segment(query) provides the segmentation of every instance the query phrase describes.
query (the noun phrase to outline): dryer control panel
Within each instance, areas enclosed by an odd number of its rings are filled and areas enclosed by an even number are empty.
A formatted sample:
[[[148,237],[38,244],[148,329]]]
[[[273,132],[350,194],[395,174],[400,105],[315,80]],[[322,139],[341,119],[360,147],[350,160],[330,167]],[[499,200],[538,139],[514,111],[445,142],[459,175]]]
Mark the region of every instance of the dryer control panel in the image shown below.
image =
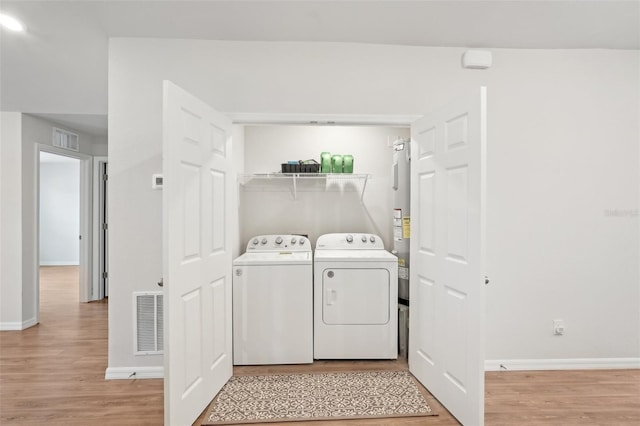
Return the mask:
[[[363,233],[334,233],[330,234],[326,234],[319,237],[316,244],[316,250],[328,249],[333,250],[350,250],[348,249],[364,250],[369,249],[384,250],[384,244],[382,240],[378,235]]]
[[[261,235],[250,238],[248,242],[246,252],[266,252],[281,251],[285,250],[290,251],[311,251],[311,244],[307,237],[296,235],[289,235],[284,234],[280,235]]]

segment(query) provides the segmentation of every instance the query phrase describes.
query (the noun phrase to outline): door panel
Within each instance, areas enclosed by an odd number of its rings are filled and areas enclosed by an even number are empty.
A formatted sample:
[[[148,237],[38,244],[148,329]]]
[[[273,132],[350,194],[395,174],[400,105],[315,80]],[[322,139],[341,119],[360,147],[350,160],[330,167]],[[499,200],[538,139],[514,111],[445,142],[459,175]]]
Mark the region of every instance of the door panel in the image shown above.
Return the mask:
[[[165,423],[173,425],[191,424],[199,415],[232,374],[231,291],[231,254],[229,236],[225,231],[231,208],[230,196],[232,180],[228,178],[232,170],[231,161],[227,158],[231,148],[231,121],[174,84],[164,81],[163,171],[164,175],[163,200],[163,258],[165,302]]]
[[[482,87],[475,95],[457,101],[418,120],[412,127],[412,151],[419,154],[412,162],[411,207],[413,222],[411,232],[411,257],[413,259],[410,280],[411,301],[409,366],[411,371],[462,424],[475,426],[484,424],[484,265],[486,89]]]

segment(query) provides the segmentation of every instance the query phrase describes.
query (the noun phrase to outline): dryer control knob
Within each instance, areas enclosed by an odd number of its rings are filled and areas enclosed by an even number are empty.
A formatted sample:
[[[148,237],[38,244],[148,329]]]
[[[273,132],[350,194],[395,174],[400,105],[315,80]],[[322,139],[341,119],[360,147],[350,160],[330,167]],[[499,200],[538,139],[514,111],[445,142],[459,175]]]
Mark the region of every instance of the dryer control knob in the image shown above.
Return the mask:
[[[284,241],[283,240],[280,236],[278,236],[275,241],[275,243],[279,245],[280,244]]]
[[[346,241],[349,243],[353,242],[353,236],[349,234],[349,235],[346,236]]]
[[[306,241],[305,238],[300,238],[299,243],[301,245],[303,245],[305,242]]]
[[[253,245],[257,245],[259,242],[259,241],[256,237],[252,242]]]
[[[365,243],[367,242],[367,238],[366,235],[362,235],[361,240],[364,244]]]
[[[291,239],[291,244],[295,244],[297,241],[297,240],[295,237]]]
[[[374,243],[376,240],[374,236],[371,236],[370,239],[371,243]]]
[[[263,245],[266,244],[268,240],[265,238],[264,237],[261,241],[262,246]]]

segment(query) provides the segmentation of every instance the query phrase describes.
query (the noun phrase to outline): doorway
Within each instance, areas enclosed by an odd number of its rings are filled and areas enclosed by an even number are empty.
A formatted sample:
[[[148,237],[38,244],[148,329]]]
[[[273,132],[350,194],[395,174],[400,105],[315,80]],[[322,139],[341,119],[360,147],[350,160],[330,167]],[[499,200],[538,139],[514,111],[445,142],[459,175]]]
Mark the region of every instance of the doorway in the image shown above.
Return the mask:
[[[37,211],[37,257],[36,268],[38,287],[36,294],[37,318],[38,323],[41,292],[40,268],[59,268],[70,282],[77,282],[74,289],[78,302],[86,302],[94,300],[91,287],[91,245],[92,241],[91,228],[91,178],[92,160],[91,156],[38,143],[36,153]]]
[[[429,271],[416,274],[416,267],[412,273],[411,293],[417,295],[412,304],[409,369],[463,424],[484,424],[484,356],[483,352],[484,270],[484,203],[486,127],[486,88],[482,88],[472,95],[464,97],[426,115],[411,125],[411,144],[418,160],[426,160],[423,173],[416,166],[411,171],[412,255],[423,251],[433,255],[433,262],[442,273],[434,278]],[[213,222],[213,227],[232,228],[238,225],[231,215],[213,214],[206,209],[214,195],[207,185],[202,192],[200,181],[211,176],[226,176],[226,166],[234,160],[227,157],[231,120],[169,81],[164,81],[163,150],[163,168],[165,183],[163,201],[163,274],[169,283],[165,299],[165,377],[173,385],[165,388],[165,422],[191,423],[203,409],[202,400],[211,400],[231,375],[229,367],[232,339],[222,342],[220,336],[230,336],[231,322],[226,314],[230,311],[230,298],[214,297],[220,305],[211,310],[222,333],[208,333],[205,327],[213,321],[205,321],[200,309],[190,308],[199,305],[200,299],[208,297],[208,283],[215,282],[224,296],[231,274],[227,267],[216,272],[215,281],[202,277],[198,280],[182,271],[188,257],[203,259],[209,247],[197,244],[201,235],[211,235],[196,227],[201,223]],[[195,365],[201,359],[215,359],[216,374],[211,377],[203,373],[214,369],[186,370],[185,365]],[[205,330],[186,337],[179,333],[169,333],[170,329],[179,330],[186,323],[203,325],[196,330]],[[200,141],[204,128],[220,130],[212,138],[215,147]],[[211,173],[210,156],[220,156],[224,164]],[[231,246],[226,232],[225,241],[217,252],[227,255]],[[181,124],[184,113],[197,118],[189,121],[190,128]],[[220,204],[222,212],[235,200],[224,197]],[[445,310],[436,316],[430,314],[441,301]],[[194,221],[184,213],[212,219]],[[173,241],[188,241],[176,250]],[[435,234],[435,223],[447,225]],[[209,347],[218,348],[214,358],[208,351]],[[449,266],[452,261],[459,264],[456,272]],[[293,192],[294,200],[298,191],[294,179]],[[424,368],[423,358],[434,368]],[[184,205],[175,209],[175,199]],[[194,390],[195,384],[207,394]],[[185,319],[183,312],[194,313]],[[179,167],[189,160],[189,167]],[[447,283],[452,292],[442,286]]]
[[[42,151],[39,154],[39,239],[40,297],[45,299],[48,304],[56,303],[57,298],[74,298],[77,302],[80,267],[80,159]],[[52,281],[52,277],[63,277],[65,292],[51,292],[47,287]]]

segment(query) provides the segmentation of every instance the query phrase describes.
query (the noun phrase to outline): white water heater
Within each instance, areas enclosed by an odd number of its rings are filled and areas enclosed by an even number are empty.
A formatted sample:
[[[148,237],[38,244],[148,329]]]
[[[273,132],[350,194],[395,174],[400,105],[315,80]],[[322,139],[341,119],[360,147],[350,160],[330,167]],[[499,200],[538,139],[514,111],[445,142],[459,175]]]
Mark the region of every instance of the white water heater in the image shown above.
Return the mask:
[[[393,200],[394,204],[393,217],[393,244],[392,251],[398,258],[398,297],[400,301],[408,304],[409,298],[409,278],[410,256],[410,162],[411,158],[410,151],[410,139],[399,138],[393,144]]]

